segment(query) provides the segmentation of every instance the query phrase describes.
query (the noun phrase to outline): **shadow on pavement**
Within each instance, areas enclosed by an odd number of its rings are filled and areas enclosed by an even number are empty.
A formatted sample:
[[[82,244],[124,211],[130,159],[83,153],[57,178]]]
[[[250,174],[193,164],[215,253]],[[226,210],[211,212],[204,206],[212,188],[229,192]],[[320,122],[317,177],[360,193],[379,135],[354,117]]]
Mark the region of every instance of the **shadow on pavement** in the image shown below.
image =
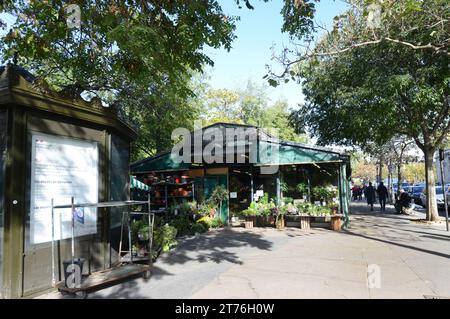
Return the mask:
[[[343,231],[344,234],[346,234],[363,238],[377,241],[388,244],[395,245],[401,247],[410,249],[425,253],[430,254],[449,259],[450,255],[448,254],[443,253],[439,252],[412,246],[410,245],[402,244],[397,242],[386,240],[379,238],[360,234],[346,230],[347,231]]]
[[[402,218],[405,215],[400,215],[389,211],[382,213],[376,211],[372,212],[364,205],[356,203],[352,203],[351,214],[353,218],[353,224],[352,228],[343,231],[344,234],[355,236],[397,246],[445,258],[450,258],[449,254],[419,247],[411,244],[419,243],[427,238],[432,240],[436,239],[445,241],[450,240],[449,235],[440,234],[438,230],[431,230],[428,232],[412,229],[414,226],[410,219]],[[412,235],[417,232],[420,235]],[[367,218],[369,216],[374,218]]]
[[[161,255],[156,262],[151,276],[148,280],[158,287],[157,289],[161,289],[158,282],[166,279],[171,276],[175,277],[179,276],[177,265],[184,265],[189,262],[198,263],[213,263],[218,264],[222,263],[243,264],[239,257],[242,256],[241,249],[247,248],[254,248],[262,250],[271,250],[273,244],[270,240],[263,239],[264,234],[258,234],[253,231],[226,229],[216,230],[198,236],[184,237],[180,238],[178,246],[167,253]],[[88,298],[129,298],[134,299],[147,298],[151,298],[147,291],[141,292],[139,288],[143,287],[141,279],[133,279],[108,288],[108,293],[94,293]],[[174,273],[167,271],[167,269],[171,269]],[[172,270],[171,266],[176,266]]]
[[[228,251],[231,248],[237,248],[246,246],[264,250],[270,250],[273,245],[270,241],[263,239],[263,236],[249,231],[236,231],[232,229],[224,229],[197,236],[188,237],[182,240],[176,249],[165,255],[160,256],[160,260],[167,264],[183,264],[190,261],[197,261],[202,263],[210,261],[215,263],[228,262],[238,264],[242,264],[237,253]],[[190,253],[195,251],[195,255]]]

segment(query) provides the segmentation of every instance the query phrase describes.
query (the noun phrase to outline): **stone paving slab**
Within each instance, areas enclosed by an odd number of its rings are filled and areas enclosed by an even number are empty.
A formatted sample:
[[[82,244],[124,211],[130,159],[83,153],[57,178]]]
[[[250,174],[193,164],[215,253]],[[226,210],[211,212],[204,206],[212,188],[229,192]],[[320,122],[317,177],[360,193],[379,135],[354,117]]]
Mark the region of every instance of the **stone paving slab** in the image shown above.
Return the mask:
[[[389,205],[387,213],[370,212],[364,203],[351,203],[351,227],[347,231],[335,232],[323,229],[302,230],[290,227],[281,232],[271,228],[259,228],[249,229],[237,228],[213,231],[201,236],[184,239],[176,249],[161,257],[155,265],[155,272],[150,280],[136,279],[91,294],[89,298],[280,298],[420,298],[425,296],[443,297],[450,296],[450,237],[443,224],[427,225],[410,222],[418,216],[395,215]],[[379,287],[368,287],[368,266],[380,268]],[[45,298],[60,298],[61,294],[54,293],[41,296]]]

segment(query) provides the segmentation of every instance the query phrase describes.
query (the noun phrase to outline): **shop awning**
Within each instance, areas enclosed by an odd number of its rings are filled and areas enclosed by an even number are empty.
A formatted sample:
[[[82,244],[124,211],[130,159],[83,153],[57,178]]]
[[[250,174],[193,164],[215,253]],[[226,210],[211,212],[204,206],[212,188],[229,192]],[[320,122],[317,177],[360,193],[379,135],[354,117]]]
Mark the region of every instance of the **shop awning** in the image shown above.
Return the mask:
[[[150,189],[149,186],[138,180],[133,176],[130,176],[130,189],[133,189],[148,190]]]
[[[263,129],[251,126],[221,123],[216,123],[201,130],[215,129],[219,132],[218,136],[227,136],[227,130],[245,127],[249,129],[255,129],[257,133],[257,137],[256,148],[252,148],[256,153],[256,158],[252,164],[253,166],[286,165],[315,164],[326,163],[345,163],[349,166],[350,160],[349,156],[342,152],[328,148],[314,145],[308,145],[271,138]],[[208,167],[210,164],[203,162],[195,165],[190,163],[184,163],[177,153],[168,150],[151,157],[132,163],[130,167],[132,174],[140,174],[152,172],[173,171],[179,171],[194,168]],[[249,147],[250,143],[245,136],[239,142],[243,143]],[[210,142],[203,140],[203,147]],[[226,150],[227,146],[224,144],[221,150]],[[195,139],[194,140],[190,145],[194,145]],[[228,166],[225,162],[223,166]],[[193,131],[191,135],[196,134]]]

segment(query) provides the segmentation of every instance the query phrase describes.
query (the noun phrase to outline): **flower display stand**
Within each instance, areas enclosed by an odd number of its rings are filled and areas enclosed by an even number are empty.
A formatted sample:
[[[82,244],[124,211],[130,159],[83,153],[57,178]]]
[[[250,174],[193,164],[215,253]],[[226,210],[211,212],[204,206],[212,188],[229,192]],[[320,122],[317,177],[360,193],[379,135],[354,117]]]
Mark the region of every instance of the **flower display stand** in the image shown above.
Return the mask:
[[[300,217],[299,215],[300,223],[300,228],[303,229],[310,229],[311,227],[310,223],[311,217],[308,215],[301,215]]]
[[[253,228],[253,221],[244,221],[244,228]]]
[[[247,216],[245,217],[244,226],[246,228],[253,228],[256,224],[256,216]]]
[[[342,216],[344,215],[338,214],[334,214],[336,215],[332,215],[331,218],[330,226],[331,230],[336,231],[340,231],[342,227]]]

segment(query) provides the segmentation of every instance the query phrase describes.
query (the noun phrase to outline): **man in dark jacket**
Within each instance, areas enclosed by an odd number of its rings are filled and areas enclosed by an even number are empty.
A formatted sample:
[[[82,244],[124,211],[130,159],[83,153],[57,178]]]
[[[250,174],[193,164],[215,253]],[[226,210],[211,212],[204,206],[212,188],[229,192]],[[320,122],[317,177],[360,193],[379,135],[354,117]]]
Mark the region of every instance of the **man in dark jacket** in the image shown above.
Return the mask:
[[[383,182],[380,182],[380,184],[377,189],[377,191],[380,203],[381,209],[381,211],[385,211],[386,200],[388,196],[388,191],[386,187],[384,186]]]
[[[373,211],[373,206],[375,202],[376,198],[375,190],[370,181],[368,187],[365,187],[364,194],[367,200],[368,205],[372,206],[371,207],[371,211]]]

